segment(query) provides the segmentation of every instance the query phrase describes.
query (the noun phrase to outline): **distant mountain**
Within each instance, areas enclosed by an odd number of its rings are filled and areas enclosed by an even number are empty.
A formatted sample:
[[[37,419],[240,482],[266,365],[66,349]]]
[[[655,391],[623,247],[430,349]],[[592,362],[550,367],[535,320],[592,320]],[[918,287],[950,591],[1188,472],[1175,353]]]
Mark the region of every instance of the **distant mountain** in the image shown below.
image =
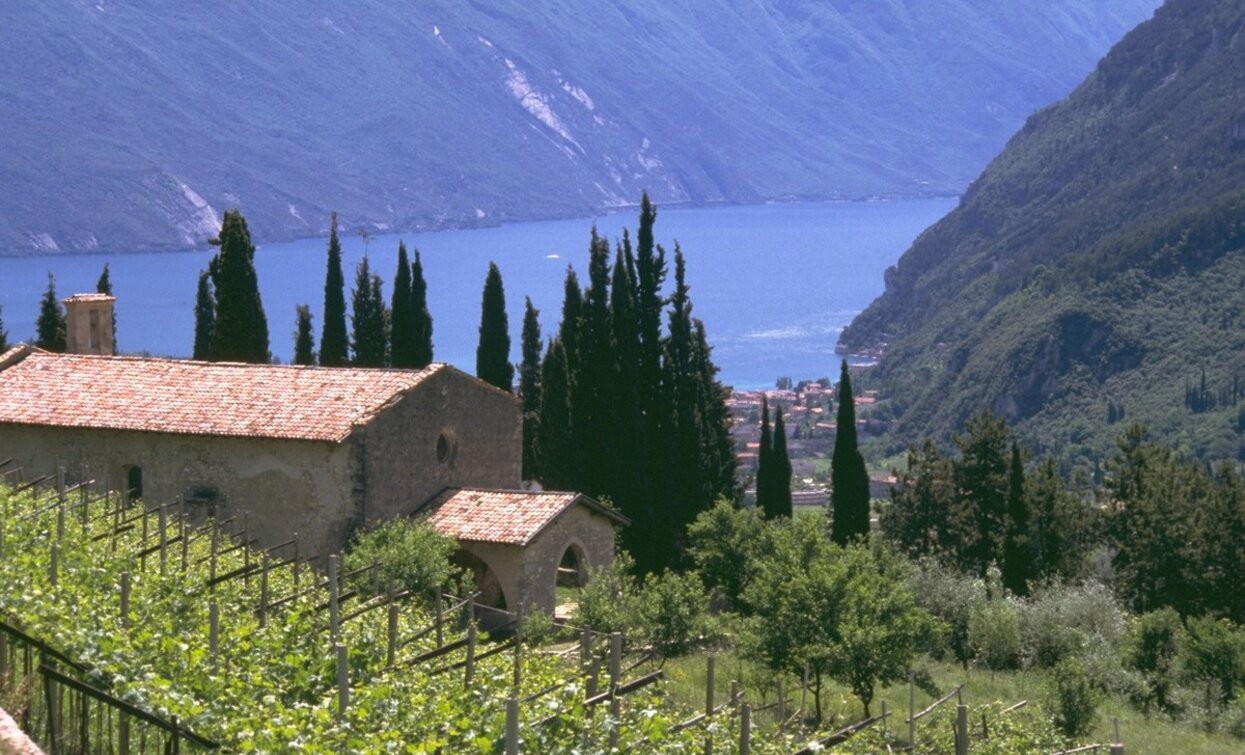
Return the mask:
[[[1130,421],[1146,422],[1165,442],[1208,459],[1245,458],[1245,105],[1245,5],[1238,0],[1170,0],[1152,19],[1126,36],[1068,99],[1033,116],[963,197],[959,207],[921,236],[886,277],[886,292],[850,325],[841,341],[851,349],[887,344],[877,374],[901,419],[904,438],[947,434],[978,408],[989,407],[1011,419],[1033,442],[1071,457],[1096,458]]]
[[[658,202],[743,202],[788,198],[959,193],[1031,112],[1065,95],[1124,32],[1151,14],[1160,0],[1051,0],[1001,3],[936,0],[795,0],[751,1],[517,0],[164,2],[153,0],[61,0],[0,4],[0,253],[130,250],[199,244],[215,230],[222,211],[238,205],[261,241],[326,233],[328,210],[338,209],[348,228],[411,229],[593,212],[636,201],[646,187]]]

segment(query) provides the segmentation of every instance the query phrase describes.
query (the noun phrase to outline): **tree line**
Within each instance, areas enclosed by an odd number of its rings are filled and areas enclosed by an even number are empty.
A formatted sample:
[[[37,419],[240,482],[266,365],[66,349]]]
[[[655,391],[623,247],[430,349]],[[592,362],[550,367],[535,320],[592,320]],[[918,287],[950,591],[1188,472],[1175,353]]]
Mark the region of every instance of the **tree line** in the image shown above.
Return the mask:
[[[47,287],[40,301],[40,308],[36,323],[35,347],[55,353],[64,353],[67,347],[67,323],[65,310],[56,291],[54,275],[49,271]],[[109,266],[106,262],[96,283],[96,292],[109,295],[113,293]],[[9,348],[8,336],[0,316],[0,354]],[[114,351],[116,348],[116,314],[114,309],[112,317]]]

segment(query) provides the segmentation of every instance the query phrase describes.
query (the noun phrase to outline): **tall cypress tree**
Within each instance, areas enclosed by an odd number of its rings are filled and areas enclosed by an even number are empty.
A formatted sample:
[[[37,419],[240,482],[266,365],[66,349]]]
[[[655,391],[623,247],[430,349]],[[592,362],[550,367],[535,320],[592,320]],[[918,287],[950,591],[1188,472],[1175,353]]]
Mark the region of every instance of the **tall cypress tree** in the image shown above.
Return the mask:
[[[667,489],[665,455],[662,439],[665,435],[669,408],[666,404],[667,388],[663,386],[663,365],[662,318],[665,303],[662,292],[666,276],[665,250],[655,243],[654,230],[657,212],[645,191],[642,197],[636,240],[634,275],[639,345],[637,354],[638,390],[646,444],[646,466],[650,470],[652,491]]]
[[[36,322],[37,339],[35,345],[42,349],[52,352],[62,353],[66,351],[67,329],[66,319],[64,311],[56,293],[53,274],[48,272],[48,285],[41,300],[39,315]]]
[[[215,295],[211,285],[210,273],[204,269],[199,275],[196,299],[195,316],[195,332],[193,350],[193,359],[200,360],[209,360],[211,356],[211,346],[213,334],[215,327]]]
[[[211,345],[211,360],[220,361],[267,363],[270,359],[267,321],[263,308],[253,259],[255,250],[246,222],[240,212],[232,210],[225,213],[218,241],[220,249],[210,266],[216,298],[215,321]]]
[[[324,295],[323,322],[319,356],[320,364],[324,366],[344,366],[348,360],[348,342],[346,322],[345,286],[342,265],[342,252],[338,234],[337,214],[333,212],[331,216]]]
[[[379,276],[371,273],[368,258],[365,254],[357,268],[355,285],[352,295],[352,313],[354,364],[360,367],[383,367],[385,363],[386,348],[385,325],[385,311]]]
[[[433,361],[433,346],[432,341],[433,325],[432,318],[427,305],[427,286],[423,271],[420,252],[416,247],[411,269],[411,309],[413,317],[413,365],[416,369],[425,367]]]
[[[1025,476],[1019,445],[1013,442],[1011,448],[1011,455],[1008,476],[1007,517],[1003,556],[1002,577],[1004,586],[1016,595],[1028,595],[1028,582],[1033,576],[1031,549],[1028,539],[1029,523],[1028,503],[1025,488]]]
[[[756,508],[768,516],[773,488],[772,482],[774,469],[772,460],[773,452],[773,439],[770,421],[770,416],[767,397],[763,394],[762,399],[761,422],[761,431],[758,452],[758,463],[755,481],[756,485]]]
[[[773,436],[773,448],[771,459],[773,470],[772,488],[769,507],[764,511],[767,518],[772,519],[782,516],[791,518],[793,514],[791,485],[792,467],[789,456],[781,406],[776,406]]]
[[[609,298],[609,245],[607,240],[599,236],[594,226],[591,234],[589,272],[589,284],[584,300],[577,379],[573,387],[573,422],[577,441],[584,450],[585,476],[583,483],[586,492],[599,496],[608,492],[610,483],[609,468],[611,461],[610,407],[614,399],[611,390],[615,354],[611,338]]]
[[[0,353],[7,351],[9,347],[7,339],[8,336],[3,324],[2,311],[2,307],[0,307]]]
[[[696,380],[700,437],[698,444],[700,451],[701,483],[700,496],[693,518],[719,498],[738,499],[740,495],[737,471],[737,460],[732,432],[733,418],[727,406],[730,390],[717,380],[718,368],[712,361],[711,352],[703,322],[695,318],[693,341],[693,367]]]
[[[296,323],[294,357],[294,364],[307,366],[316,364],[316,356],[314,350],[314,340],[312,320],[312,315],[308,305],[296,305]]]
[[[521,339],[522,362],[520,368],[520,392],[523,414],[523,448],[522,477],[526,480],[536,479],[540,476],[538,446],[541,404],[541,335],[539,321],[539,313],[528,296],[525,300],[525,311]]]
[[[867,537],[870,529],[869,510],[869,483],[867,469],[858,448],[854,402],[847,362],[842,360],[839,388],[836,436],[832,459],[832,541],[843,546],[855,539]]]
[[[575,490],[575,482],[578,471],[577,450],[572,434],[568,365],[564,346],[560,338],[555,338],[549,343],[541,364],[540,382],[541,386],[540,418],[538,426],[537,456],[540,464],[540,480],[546,489],[561,490]]]
[[[416,320],[413,306],[411,272],[405,243],[400,241],[398,249],[397,270],[395,274],[391,308],[391,363],[394,368],[415,368],[415,336]]]
[[[113,287],[111,283],[109,264],[105,263],[100,276],[97,281],[96,292],[102,294],[113,296]],[[117,345],[116,324],[116,311],[114,306],[112,313],[111,322],[113,337],[113,353],[118,353]]]
[[[617,248],[611,276],[609,313],[612,353],[607,394],[610,398],[605,407],[608,411],[607,447],[608,477],[614,503],[632,519],[647,519],[651,509],[650,466],[648,462],[639,379],[639,337],[629,238],[625,237]]]
[[[482,309],[476,365],[476,374],[480,379],[508,392],[512,390],[514,367],[509,361],[510,341],[503,283],[500,272],[495,263],[490,262],[482,296]]]

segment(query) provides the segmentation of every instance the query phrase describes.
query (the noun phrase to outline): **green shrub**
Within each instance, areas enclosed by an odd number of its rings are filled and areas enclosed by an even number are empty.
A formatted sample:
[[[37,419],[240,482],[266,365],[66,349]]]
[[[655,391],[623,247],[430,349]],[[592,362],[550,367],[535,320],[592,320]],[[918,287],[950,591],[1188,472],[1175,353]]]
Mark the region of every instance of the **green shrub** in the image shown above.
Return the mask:
[[[965,575],[930,558],[918,561],[918,568],[912,570],[909,580],[909,586],[916,600],[917,605],[942,621],[947,627],[945,641],[933,647],[932,654],[940,660],[953,659],[966,668],[968,663],[973,657],[973,649],[969,641],[969,623],[974,607],[984,602],[986,598],[985,583],[980,579]]]
[[[1021,612],[1022,655],[1027,665],[1050,669],[1065,659],[1075,656],[1084,660],[1090,648],[1102,647],[1110,649],[1118,646],[1125,633],[1125,614],[1108,588],[1100,583],[1090,581],[1082,585],[1048,585],[1037,590]]]
[[[967,638],[975,659],[984,666],[993,670],[1013,668],[1018,665],[1021,644],[1019,612],[1015,602],[1007,597],[977,603],[970,612],[967,630]]]
[[[1188,620],[1187,624],[1188,636],[1184,662],[1185,676],[1192,681],[1201,682],[1213,681],[1218,683],[1221,701],[1226,703],[1236,698],[1238,691],[1245,687],[1245,631],[1228,620],[1218,620],[1208,616]]]
[[[1140,701],[1147,716],[1153,703],[1161,709],[1171,710],[1170,694],[1175,683],[1176,667],[1184,632],[1178,615],[1171,607],[1138,616],[1131,627],[1125,647],[1124,654],[1126,664],[1140,674],[1143,681]]]
[[[463,571],[451,563],[451,558],[459,547],[453,538],[443,535],[421,521],[405,518],[399,518],[385,522],[374,528],[357,535],[344,559],[344,570],[351,571],[377,563],[379,567],[379,580],[375,580],[371,572],[360,575],[350,583],[363,594],[370,594],[377,581],[383,591],[392,587],[409,590],[417,594],[430,594],[438,587],[447,588],[456,587]]]
[[[591,569],[587,584],[580,590],[574,623],[592,630],[605,633],[628,630],[631,625],[631,606],[636,590],[636,584],[631,572],[634,566],[634,560],[626,551],[620,551],[610,567]]]
[[[1086,734],[1093,726],[1097,718],[1098,695],[1094,689],[1084,666],[1078,659],[1070,658],[1059,663],[1052,671],[1051,685],[1048,695],[1048,704],[1057,726],[1067,737],[1077,737]]]
[[[637,633],[664,658],[684,656],[697,645],[708,639],[710,628],[705,587],[696,573],[663,572],[659,575],[649,575],[634,602],[638,620]]]

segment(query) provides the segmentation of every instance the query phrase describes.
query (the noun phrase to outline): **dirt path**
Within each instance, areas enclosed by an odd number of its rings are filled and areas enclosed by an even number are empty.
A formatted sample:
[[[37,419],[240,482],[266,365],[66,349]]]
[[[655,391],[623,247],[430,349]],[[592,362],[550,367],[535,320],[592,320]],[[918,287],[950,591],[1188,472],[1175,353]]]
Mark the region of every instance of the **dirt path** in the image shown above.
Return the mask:
[[[0,708],[0,755],[43,755],[42,751],[29,739],[7,712]]]

